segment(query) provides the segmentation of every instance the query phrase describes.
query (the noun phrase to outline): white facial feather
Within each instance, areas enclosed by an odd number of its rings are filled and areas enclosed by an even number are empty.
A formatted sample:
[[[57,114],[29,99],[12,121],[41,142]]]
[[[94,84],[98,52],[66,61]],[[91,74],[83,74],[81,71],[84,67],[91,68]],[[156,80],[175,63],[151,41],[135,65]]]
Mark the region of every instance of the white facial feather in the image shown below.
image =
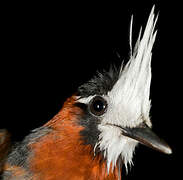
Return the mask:
[[[109,172],[110,167],[114,168],[116,164],[119,157],[121,157],[127,169],[127,164],[132,164],[133,153],[138,142],[122,135],[121,130],[117,127],[110,126],[106,124],[112,124],[119,125],[123,127],[130,127],[132,128],[137,126],[144,121],[148,126],[152,126],[151,125],[149,114],[151,103],[149,99],[150,94],[151,72],[151,64],[152,50],[153,46],[156,36],[157,31],[154,31],[158,16],[155,19],[154,8],[153,6],[142,38],[141,38],[142,28],[141,29],[136,43],[134,49],[132,47],[132,30],[133,18],[132,16],[130,27],[130,59],[126,66],[121,68],[119,78],[114,86],[110,92],[104,97],[108,103],[108,108],[106,113],[101,118],[101,124],[97,126],[101,133],[97,145],[101,151],[104,151],[104,155],[107,159],[107,167]],[[90,96],[91,97],[80,99],[79,101],[87,104],[94,97]]]
[[[118,159],[121,154],[122,156],[122,160],[125,165],[126,169],[128,164],[132,165],[132,158],[135,147],[137,145],[137,141],[121,135],[121,131],[119,128],[111,126],[103,125],[102,124],[98,127],[101,132],[99,139],[98,145],[101,151],[104,151],[104,155],[106,159],[107,157],[107,167],[108,173],[112,165],[112,171],[116,165]]]

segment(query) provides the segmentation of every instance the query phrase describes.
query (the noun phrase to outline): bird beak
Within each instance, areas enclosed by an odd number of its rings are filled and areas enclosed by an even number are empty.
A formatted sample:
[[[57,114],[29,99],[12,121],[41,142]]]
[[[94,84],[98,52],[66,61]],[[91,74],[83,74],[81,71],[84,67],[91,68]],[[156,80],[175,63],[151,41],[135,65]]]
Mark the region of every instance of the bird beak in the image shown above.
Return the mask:
[[[122,129],[122,133],[123,135],[131,138],[136,140],[140,143],[156,150],[162,152],[166,154],[171,154],[172,152],[172,151],[168,144],[163,140],[158,137],[147,125],[144,125],[139,127],[133,128],[127,128],[119,127]]]

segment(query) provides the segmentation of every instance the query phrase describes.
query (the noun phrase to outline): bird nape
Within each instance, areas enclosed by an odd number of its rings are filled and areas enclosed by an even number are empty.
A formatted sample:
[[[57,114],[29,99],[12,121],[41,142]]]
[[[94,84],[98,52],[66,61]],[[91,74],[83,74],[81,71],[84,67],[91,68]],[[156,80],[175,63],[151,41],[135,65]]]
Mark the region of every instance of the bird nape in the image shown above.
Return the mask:
[[[151,62],[152,50],[156,35],[155,27],[157,20],[153,6],[146,27],[142,36],[142,28],[140,31],[139,36],[133,49],[132,46],[132,31],[133,17],[130,26],[130,55],[128,63],[124,66],[118,67],[112,67],[108,70],[98,74],[92,79],[79,87],[77,92],[71,97],[67,99],[62,108],[51,120],[41,127],[34,130],[21,142],[14,145],[10,145],[10,139],[6,130],[0,130],[0,171],[2,180],[44,180],[68,180],[72,179],[93,180],[116,180],[121,179],[121,171],[123,164],[127,169],[132,163],[132,158],[136,145],[140,143],[167,154],[171,154],[172,151],[168,145],[151,131],[151,122],[149,117],[151,102],[149,98],[150,94],[151,72]]]

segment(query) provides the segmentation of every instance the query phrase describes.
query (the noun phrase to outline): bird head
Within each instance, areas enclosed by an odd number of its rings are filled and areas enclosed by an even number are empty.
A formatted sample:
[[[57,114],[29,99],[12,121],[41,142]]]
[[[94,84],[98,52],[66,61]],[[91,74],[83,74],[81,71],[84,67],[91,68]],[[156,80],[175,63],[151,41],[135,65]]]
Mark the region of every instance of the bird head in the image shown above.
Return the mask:
[[[143,34],[142,36],[142,29],[140,29],[139,36],[133,49],[132,46],[132,31],[133,17],[130,26],[130,55],[128,63],[126,65],[122,65],[120,68],[112,67],[108,70],[98,74],[88,82],[79,87],[76,100],[76,105],[83,110],[83,114],[79,122],[84,128],[80,133],[85,143],[93,145],[94,154],[100,152],[106,160],[108,172],[111,167],[113,168],[120,163],[124,163],[127,168],[127,164],[132,164],[132,159],[135,148],[138,143],[140,143],[167,154],[171,153],[170,147],[154,133],[151,129],[152,126],[149,114],[151,106],[150,95],[151,73],[151,64],[152,50],[156,35],[155,26],[158,18],[155,16],[153,7]]]
[[[138,143],[142,144],[164,153],[171,154],[171,148],[151,130],[152,126],[150,118],[150,110],[151,106],[150,95],[151,73],[151,61],[153,44],[154,44],[157,32],[155,28],[157,17],[154,12],[154,6],[151,12],[145,29],[142,36],[142,27],[140,30],[138,38],[132,49],[132,31],[133,17],[130,26],[130,53],[129,60],[124,66],[122,63],[121,67],[111,66],[108,71],[99,72],[91,80],[80,86],[75,94],[65,102],[63,107],[57,115],[45,125],[50,127],[55,130],[46,136],[33,147],[39,152],[37,156],[37,161],[32,162],[40,162],[48,156],[50,157],[46,159],[53,167],[56,161],[59,166],[58,170],[61,174],[60,169],[65,169],[64,172],[71,169],[74,171],[80,167],[80,170],[87,168],[88,171],[95,172],[94,179],[102,174],[100,170],[102,166],[106,173],[107,166],[107,173],[106,177],[114,172],[118,171],[119,176],[123,163],[127,167],[132,164],[132,160],[135,149]],[[52,152],[52,147],[60,147],[54,149],[54,156],[50,156],[50,152]],[[45,163],[42,162],[40,171],[44,169]],[[51,168],[48,169],[46,164],[46,171],[50,171]],[[100,172],[97,177],[96,172]],[[35,168],[39,165],[33,165]],[[54,173],[50,172],[51,176]]]

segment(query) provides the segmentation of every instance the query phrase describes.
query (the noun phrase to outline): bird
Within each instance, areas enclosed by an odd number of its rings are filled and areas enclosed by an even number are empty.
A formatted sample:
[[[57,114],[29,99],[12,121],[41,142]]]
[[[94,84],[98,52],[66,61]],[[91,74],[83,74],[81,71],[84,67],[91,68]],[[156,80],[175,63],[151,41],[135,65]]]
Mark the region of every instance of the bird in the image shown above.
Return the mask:
[[[156,25],[159,16],[155,14],[155,5],[151,11],[145,28],[142,36],[142,28],[140,28],[139,35],[136,42],[133,47],[132,37],[133,15],[130,22],[129,43],[130,50],[128,62],[126,64],[122,63],[120,67],[111,65],[109,69],[98,73],[90,80],[79,86],[75,93],[65,101],[60,111],[50,120],[42,126],[33,130],[25,137],[23,141],[13,144],[10,143],[10,134],[4,129],[0,129],[0,171],[2,180],[99,180],[120,180],[122,175],[122,169],[123,165],[128,171],[128,167],[133,165],[133,157],[136,147],[139,143],[166,154],[171,154],[172,151],[169,145],[152,131],[152,124],[150,116],[151,103],[150,96],[152,51],[157,32]]]

